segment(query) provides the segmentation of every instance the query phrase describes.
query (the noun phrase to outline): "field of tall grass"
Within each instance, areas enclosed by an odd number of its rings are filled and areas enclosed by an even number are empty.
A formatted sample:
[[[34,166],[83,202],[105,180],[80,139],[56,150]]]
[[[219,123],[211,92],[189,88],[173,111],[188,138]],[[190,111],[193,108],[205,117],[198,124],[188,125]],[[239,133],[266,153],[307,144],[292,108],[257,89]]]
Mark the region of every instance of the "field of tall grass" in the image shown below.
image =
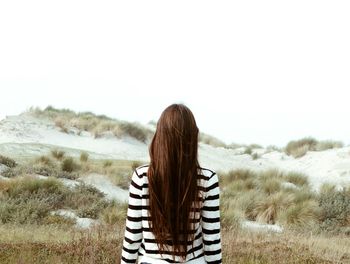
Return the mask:
[[[74,179],[88,172],[96,172],[109,175],[116,178],[114,182],[128,188],[131,171],[141,163],[110,160],[90,160],[86,153],[75,159],[56,149],[45,156],[40,156],[23,163],[17,162],[8,157],[2,157],[2,162],[13,165],[3,175],[12,180],[0,179],[0,263],[119,263],[122,243],[127,205],[106,200],[104,194],[92,186],[84,185],[74,188],[70,188],[62,184],[58,178],[63,177]],[[306,175],[296,172],[285,172],[274,170],[255,172],[248,170],[237,169],[226,173],[218,172],[221,191],[221,219],[222,229],[223,263],[350,263],[350,188],[339,190],[331,185],[324,185],[318,193],[312,192]],[[78,216],[96,219],[100,224],[87,230],[77,228],[73,219],[49,213],[60,208],[74,211]],[[257,221],[261,223],[278,224],[285,230],[281,233],[248,230],[240,225],[244,220]],[[30,178],[31,173],[46,173],[47,179]]]

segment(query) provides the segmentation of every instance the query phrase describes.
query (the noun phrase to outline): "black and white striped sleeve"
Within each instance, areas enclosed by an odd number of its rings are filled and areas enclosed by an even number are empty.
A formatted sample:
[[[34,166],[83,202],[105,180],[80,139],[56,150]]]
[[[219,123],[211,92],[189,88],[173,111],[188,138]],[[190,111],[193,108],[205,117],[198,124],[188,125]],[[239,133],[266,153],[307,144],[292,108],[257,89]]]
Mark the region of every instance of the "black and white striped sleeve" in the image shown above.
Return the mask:
[[[207,181],[206,192],[204,203],[202,210],[202,231],[204,247],[204,251],[206,263],[211,264],[218,264],[222,263],[221,241],[220,218],[220,194],[218,177],[216,173],[213,173]]]
[[[129,199],[127,213],[125,233],[123,243],[122,253],[121,264],[132,263],[136,263],[138,257],[138,253],[142,240],[142,182],[135,169],[133,173],[129,190]]]

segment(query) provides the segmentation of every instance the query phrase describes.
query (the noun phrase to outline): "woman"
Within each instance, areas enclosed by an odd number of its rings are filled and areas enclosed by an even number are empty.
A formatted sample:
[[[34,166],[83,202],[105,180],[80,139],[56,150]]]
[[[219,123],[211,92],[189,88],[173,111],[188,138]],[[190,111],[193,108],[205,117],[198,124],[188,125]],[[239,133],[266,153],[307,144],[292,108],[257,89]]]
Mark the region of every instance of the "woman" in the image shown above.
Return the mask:
[[[123,244],[121,263],[159,264],[164,263],[189,263],[194,264],[215,263],[222,263],[219,200],[219,187],[217,174],[211,170],[200,167],[197,159],[198,145],[198,129],[193,115],[189,108],[181,104],[172,104],[164,110],[157,124],[156,131],[149,148],[150,164],[139,167],[133,173],[129,191],[129,204],[127,214],[126,227]]]

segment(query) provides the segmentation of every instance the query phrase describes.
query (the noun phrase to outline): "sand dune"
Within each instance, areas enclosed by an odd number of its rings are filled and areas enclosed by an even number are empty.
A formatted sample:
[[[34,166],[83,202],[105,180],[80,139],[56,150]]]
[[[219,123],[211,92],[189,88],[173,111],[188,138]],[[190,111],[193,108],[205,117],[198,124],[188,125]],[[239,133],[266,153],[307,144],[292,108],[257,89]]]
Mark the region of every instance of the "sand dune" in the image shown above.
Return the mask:
[[[0,122],[0,153],[11,156],[24,156],[39,155],[47,152],[51,149],[57,147],[62,148],[71,155],[78,156],[81,151],[87,151],[91,158],[106,158],[148,161],[148,145],[128,136],[120,139],[110,136],[99,138],[95,138],[88,132],[84,132],[79,135],[72,130],[68,133],[61,132],[52,121],[36,118],[26,113],[16,116],[10,116]],[[318,152],[309,152],[303,157],[296,159],[281,152],[274,151],[267,153],[265,149],[255,149],[254,152],[259,152],[260,158],[253,160],[251,156],[243,153],[243,149],[232,149],[218,148],[208,145],[200,143],[199,150],[199,159],[202,166],[211,168],[217,171],[227,171],[231,169],[244,168],[255,170],[259,170],[273,168],[278,168],[282,170],[302,172],[309,176],[309,179],[313,188],[318,189],[321,184],[327,182],[341,186],[350,184],[350,147],[329,150]]]

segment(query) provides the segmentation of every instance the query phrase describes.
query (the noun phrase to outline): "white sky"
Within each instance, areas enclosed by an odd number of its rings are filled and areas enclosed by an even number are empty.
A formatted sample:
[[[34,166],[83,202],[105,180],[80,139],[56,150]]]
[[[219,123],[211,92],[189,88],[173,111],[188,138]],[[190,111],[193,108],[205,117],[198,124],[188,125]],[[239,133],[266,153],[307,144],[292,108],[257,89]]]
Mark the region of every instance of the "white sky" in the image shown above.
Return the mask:
[[[17,114],[32,106],[45,107],[50,104],[56,107],[64,107],[79,111],[87,110],[121,119],[146,123],[152,119],[156,120],[167,105],[174,102],[183,102],[191,108],[202,131],[216,136],[227,142],[252,143],[284,145],[290,140],[306,136],[313,136],[319,139],[338,139],[350,144],[350,89],[350,1],[203,1],[64,1],[12,1],[0,1],[0,119],[7,115]]]

